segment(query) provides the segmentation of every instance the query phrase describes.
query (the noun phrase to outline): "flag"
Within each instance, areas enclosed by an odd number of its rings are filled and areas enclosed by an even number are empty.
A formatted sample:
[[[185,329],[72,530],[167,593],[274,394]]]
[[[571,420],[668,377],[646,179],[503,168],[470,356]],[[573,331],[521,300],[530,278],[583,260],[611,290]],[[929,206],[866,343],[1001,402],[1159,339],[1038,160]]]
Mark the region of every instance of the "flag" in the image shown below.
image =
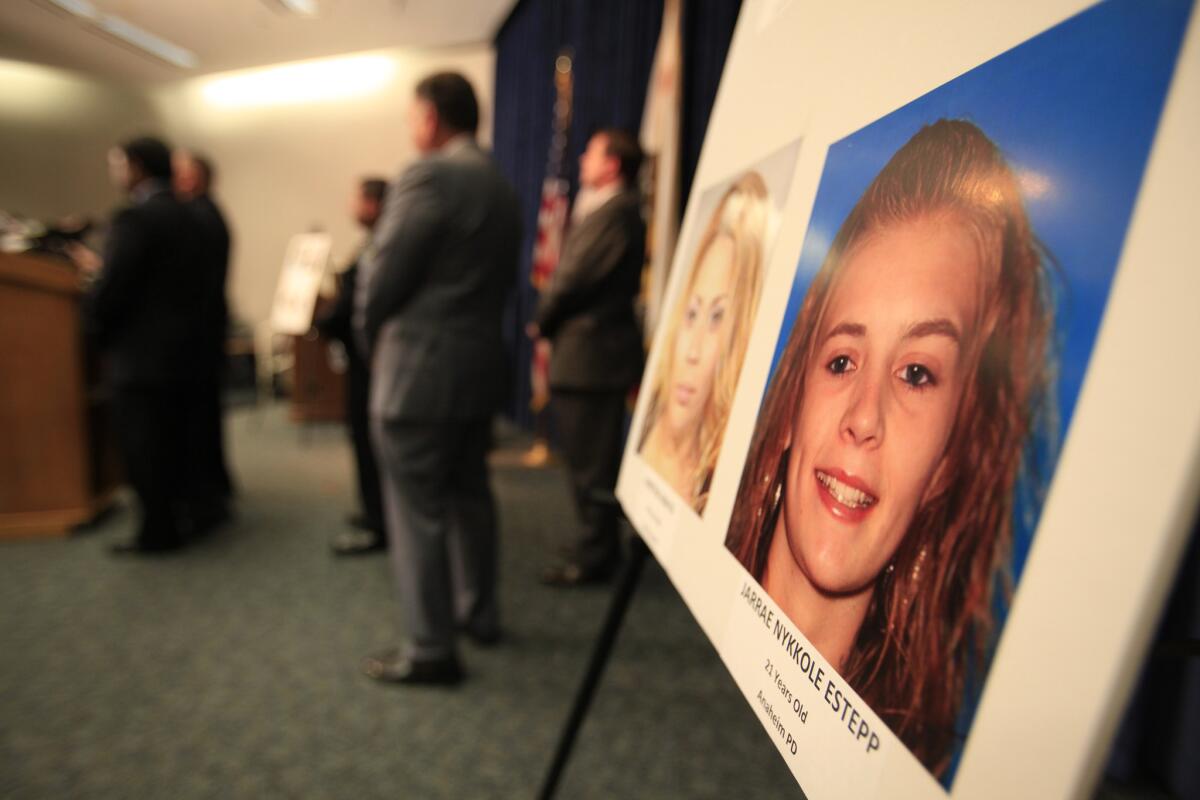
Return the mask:
[[[569,207],[569,184],[564,178],[553,176],[549,176],[544,180],[537,221],[537,231],[531,267],[531,281],[535,289],[541,291],[549,280],[559,260]]]
[[[572,76],[572,60],[569,52],[562,52],[556,60],[554,77],[556,92],[554,128],[538,214],[536,237],[529,280],[538,292],[544,289],[558,264],[569,211],[569,183],[561,176],[571,118],[573,85]],[[549,387],[548,378],[550,346],[548,341],[541,339],[534,342],[530,370],[531,392],[530,407],[535,414],[542,411],[549,402]]]
[[[643,276],[644,330],[648,346],[660,316],[677,237],[680,202],[679,191],[680,114],[682,85],[681,0],[666,0],[639,136],[641,145],[647,156],[648,167],[645,179],[645,195],[648,208],[647,259]]]

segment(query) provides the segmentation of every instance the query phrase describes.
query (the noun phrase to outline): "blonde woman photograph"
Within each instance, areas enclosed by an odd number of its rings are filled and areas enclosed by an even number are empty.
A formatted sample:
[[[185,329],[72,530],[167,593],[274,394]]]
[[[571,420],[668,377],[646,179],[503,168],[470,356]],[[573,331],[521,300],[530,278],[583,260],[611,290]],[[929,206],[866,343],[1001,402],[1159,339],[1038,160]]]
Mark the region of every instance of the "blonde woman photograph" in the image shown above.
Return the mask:
[[[650,390],[650,401],[638,447],[641,457],[699,515],[704,509],[761,293],[769,203],[767,187],[759,172],[750,171],[738,178],[722,196],[701,237],[684,284],[667,319],[669,327]]]

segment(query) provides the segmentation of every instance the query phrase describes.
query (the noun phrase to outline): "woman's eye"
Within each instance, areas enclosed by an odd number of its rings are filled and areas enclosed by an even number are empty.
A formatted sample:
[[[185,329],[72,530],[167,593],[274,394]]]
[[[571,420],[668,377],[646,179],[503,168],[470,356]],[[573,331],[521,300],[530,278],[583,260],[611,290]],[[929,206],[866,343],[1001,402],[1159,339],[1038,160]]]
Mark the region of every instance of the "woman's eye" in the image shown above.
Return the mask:
[[[827,365],[827,370],[834,375],[839,375],[847,373],[853,370],[854,364],[848,355],[841,355],[832,359]]]
[[[685,310],[684,315],[684,319],[685,323],[690,324],[694,323],[697,318],[699,313],[698,308],[693,305],[689,305]]]
[[[905,383],[914,388],[921,388],[936,385],[936,381],[932,372],[927,368],[920,364],[911,364],[903,366],[897,376]]]
[[[711,311],[709,315],[709,324],[711,328],[715,328],[720,325],[724,318],[725,312],[725,308],[716,308]]]

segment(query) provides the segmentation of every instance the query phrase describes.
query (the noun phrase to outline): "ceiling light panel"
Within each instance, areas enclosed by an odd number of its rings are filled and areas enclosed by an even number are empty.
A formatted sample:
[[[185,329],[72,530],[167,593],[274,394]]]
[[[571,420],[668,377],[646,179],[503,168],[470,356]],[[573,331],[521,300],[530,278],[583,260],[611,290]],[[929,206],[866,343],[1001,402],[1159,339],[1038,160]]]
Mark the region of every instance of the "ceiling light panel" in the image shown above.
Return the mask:
[[[96,20],[98,13],[94,6],[87,0],[48,0],[51,4],[72,14],[90,20]]]
[[[146,30],[117,15],[103,12],[97,9],[90,0],[41,0],[46,4],[67,12],[85,23],[86,28],[115,38],[159,60],[184,69],[195,69],[200,62],[195,53]],[[315,5],[316,0],[309,0]]]
[[[104,15],[96,22],[100,29],[166,62],[185,69],[195,69],[200,62],[195,53],[159,37],[114,15]]]
[[[319,10],[317,0],[275,0],[279,5],[294,14],[305,17],[313,17],[317,16]]]

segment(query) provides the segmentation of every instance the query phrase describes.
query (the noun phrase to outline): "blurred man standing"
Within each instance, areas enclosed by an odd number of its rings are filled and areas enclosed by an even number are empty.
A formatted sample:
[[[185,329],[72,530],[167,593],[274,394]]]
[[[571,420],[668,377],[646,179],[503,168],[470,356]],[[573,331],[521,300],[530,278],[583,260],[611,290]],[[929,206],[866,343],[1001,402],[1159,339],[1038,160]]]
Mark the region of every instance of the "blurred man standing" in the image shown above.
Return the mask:
[[[339,275],[337,294],[334,304],[313,323],[321,336],[342,342],[346,355],[346,419],[355,458],[361,512],[349,520],[355,530],[341,532],[332,539],[331,548],[335,555],[355,555],[375,552],[386,548],[387,543],[378,467],[370,437],[368,419],[370,373],[368,360],[359,352],[352,329],[353,306],[356,286],[358,282],[360,256]],[[374,229],[382,211],[387,185],[383,179],[371,177],[361,180],[354,197],[352,211],[356,222],[370,234]]]
[[[504,392],[508,372],[501,334],[501,318],[508,293],[514,285],[520,236],[516,197],[512,189],[474,139],[479,116],[475,93],[465,78],[457,73],[438,73],[419,82],[409,116],[413,141],[422,157],[402,173],[393,186],[371,244],[361,261],[354,322],[372,359],[371,428],[381,469],[387,530],[405,627],[401,648],[367,660],[366,672],[377,680],[405,684],[454,684],[462,678],[456,647],[457,629],[482,643],[494,643],[500,635],[496,590],[496,519],[486,460],[492,416]]]
[[[86,327],[106,357],[108,378],[113,388],[114,422],[128,480],[138,496],[141,513],[135,537],[113,548],[116,553],[149,554],[175,549],[182,545],[181,507],[185,498],[187,439],[184,412],[197,388],[196,364],[202,360],[205,344],[200,307],[195,300],[205,292],[206,280],[200,256],[203,235],[194,215],[171,194],[171,152],[161,140],[139,137],[109,151],[110,172],[115,184],[129,195],[130,205],[114,215],[97,277],[85,302]]]
[[[549,338],[552,344],[549,371],[551,406],[567,463],[581,529],[563,543],[560,562],[549,567],[541,578],[549,585],[570,587],[607,578],[619,558],[617,503],[613,494],[620,464],[627,393],[641,377],[643,362],[642,338],[634,311],[644,261],[646,228],[641,215],[637,179],[643,154],[635,138],[624,130],[606,129],[594,134],[580,160],[580,190],[557,268],[539,300],[531,335]]]
[[[215,175],[212,163],[206,158],[182,151],[176,151],[173,160],[175,192],[196,218],[203,233],[202,264],[204,289],[199,297],[204,345],[202,359],[197,366],[200,384],[189,412],[189,447],[191,451],[193,472],[189,479],[190,510],[193,528],[203,532],[227,520],[230,515],[229,502],[234,491],[224,447],[222,389],[226,359],[225,347],[228,324],[227,282],[231,244],[231,237],[224,216],[210,194]]]

